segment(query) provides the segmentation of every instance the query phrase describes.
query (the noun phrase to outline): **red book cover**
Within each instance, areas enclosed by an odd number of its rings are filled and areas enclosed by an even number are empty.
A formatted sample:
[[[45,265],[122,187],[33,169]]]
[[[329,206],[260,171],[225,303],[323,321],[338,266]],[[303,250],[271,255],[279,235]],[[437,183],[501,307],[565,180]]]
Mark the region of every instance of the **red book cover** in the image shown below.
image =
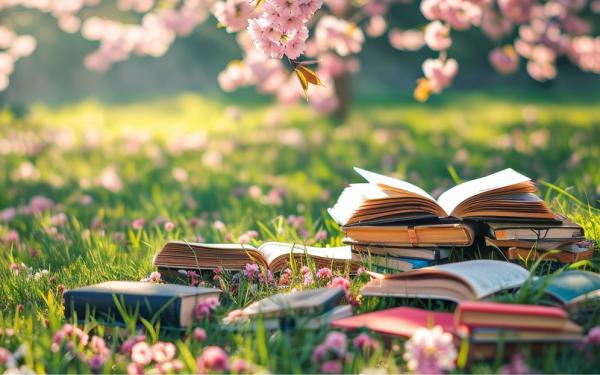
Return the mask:
[[[417,329],[423,327],[428,328],[436,325],[440,325],[444,331],[454,333],[454,314],[446,312],[435,312],[422,309],[406,307],[399,307],[397,308],[387,309],[336,320],[331,323],[332,327],[353,330],[365,327],[375,332],[383,334],[408,337],[412,336]]]
[[[455,312],[455,319],[456,325],[479,326],[489,326],[511,328],[517,328],[522,327],[525,322],[521,322],[517,317],[538,317],[553,321],[568,321],[568,316],[562,308],[532,305],[510,304],[489,302],[473,301],[462,301],[458,306]],[[492,317],[505,317],[502,319],[495,319],[494,322],[489,324],[475,323],[464,317],[466,313]]]

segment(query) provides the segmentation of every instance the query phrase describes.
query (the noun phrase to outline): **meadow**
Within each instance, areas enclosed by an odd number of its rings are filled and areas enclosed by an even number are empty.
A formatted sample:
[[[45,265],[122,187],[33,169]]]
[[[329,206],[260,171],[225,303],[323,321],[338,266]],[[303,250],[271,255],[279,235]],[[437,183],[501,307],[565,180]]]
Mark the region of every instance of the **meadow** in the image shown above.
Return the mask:
[[[56,339],[66,321],[60,303],[63,290],[108,280],[142,280],[153,273],[152,258],[168,238],[207,242],[249,242],[255,245],[270,240],[325,246],[341,245],[343,234],[325,212],[348,183],[361,181],[351,168],[358,166],[409,180],[436,195],[458,182],[510,167],[538,181],[541,196],[555,209],[583,225],[589,239],[600,242],[600,169],[600,98],[581,100],[554,97],[473,93],[450,95],[426,104],[382,99],[358,105],[343,123],[315,115],[302,108],[276,108],[258,102],[236,107],[192,94],[121,105],[84,101],[53,108],[35,104],[26,110],[5,107],[0,116],[0,371],[13,366],[6,358],[16,359],[16,365],[39,373],[108,372],[133,372],[129,351],[121,345],[140,333],[132,323],[127,328],[108,328],[91,320],[81,327],[86,334],[103,337],[87,344],[68,335],[75,348]],[[215,285],[225,290],[219,307],[196,324],[205,332],[191,329],[184,334],[149,325],[144,328],[147,343],[172,342],[176,344],[176,358],[169,368],[152,362],[144,370],[162,373],[200,371],[198,358],[206,347],[221,346],[230,358],[228,371],[285,373],[324,372],[322,360],[313,358],[313,349],[325,339],[328,330],[268,333],[262,330],[242,334],[223,331],[217,322],[230,311],[275,292],[328,285],[333,279],[318,279],[306,287],[299,269],[293,269],[284,284],[276,274],[274,284],[224,273],[214,280],[212,274],[203,275],[202,285]],[[533,355],[530,346],[522,346],[523,363],[498,356],[493,362],[464,361],[468,348],[461,348],[457,372],[517,372],[519,364],[540,372],[597,372],[600,367],[599,348],[548,345],[542,355]],[[394,373],[407,371],[401,341],[386,347],[377,335],[370,335],[378,343],[366,348],[349,344],[336,372]],[[348,297],[362,312],[391,304],[420,304],[415,301],[358,300],[357,293],[367,276],[352,277]],[[522,264],[540,274],[554,272],[560,267],[523,260]],[[600,272],[600,255],[589,261],[582,261],[569,267]],[[536,293],[503,296],[518,302],[536,303]],[[583,324],[587,330],[600,324],[600,313]],[[473,257],[499,258],[492,250]]]

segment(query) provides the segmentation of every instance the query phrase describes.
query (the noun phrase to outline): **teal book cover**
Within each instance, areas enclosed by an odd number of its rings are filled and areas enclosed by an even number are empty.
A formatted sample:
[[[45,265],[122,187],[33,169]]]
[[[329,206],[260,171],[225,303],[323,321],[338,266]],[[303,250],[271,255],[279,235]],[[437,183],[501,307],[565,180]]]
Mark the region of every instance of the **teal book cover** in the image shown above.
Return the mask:
[[[557,299],[563,304],[567,304],[581,297],[600,290],[600,275],[588,271],[572,270],[571,270],[560,273],[552,278],[546,289],[546,293]]]

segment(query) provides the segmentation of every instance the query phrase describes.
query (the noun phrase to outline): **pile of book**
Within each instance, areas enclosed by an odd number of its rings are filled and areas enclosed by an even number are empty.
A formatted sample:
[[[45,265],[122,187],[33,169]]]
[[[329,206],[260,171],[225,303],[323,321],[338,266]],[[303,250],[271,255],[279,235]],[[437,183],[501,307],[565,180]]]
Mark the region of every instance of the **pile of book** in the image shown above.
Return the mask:
[[[436,200],[421,188],[404,181],[361,169],[354,168],[367,182],[352,184],[343,191],[335,205],[329,209],[330,215],[342,228],[346,234],[345,243],[351,245],[353,253],[361,257],[370,264],[394,270],[405,270],[419,268],[451,257],[452,251],[463,250],[462,254],[468,258],[470,249],[475,250],[491,247],[501,252],[503,257],[508,260],[541,258],[569,263],[592,258],[594,249],[593,241],[585,241],[583,229],[568,219],[552,212],[542,199],[536,195],[536,186],[528,177],[509,169],[481,178],[460,184],[446,191]]]

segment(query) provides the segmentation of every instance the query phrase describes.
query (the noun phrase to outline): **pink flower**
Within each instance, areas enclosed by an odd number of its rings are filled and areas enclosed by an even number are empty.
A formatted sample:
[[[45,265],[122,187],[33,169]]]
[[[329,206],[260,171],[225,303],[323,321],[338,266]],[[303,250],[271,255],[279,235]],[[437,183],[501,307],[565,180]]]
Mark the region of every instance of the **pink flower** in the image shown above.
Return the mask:
[[[133,221],[131,225],[134,230],[140,230],[144,227],[145,223],[145,220],[140,218]]]
[[[306,275],[306,274],[311,272],[309,267],[307,266],[302,266],[300,270],[300,272],[302,275]]]
[[[92,370],[97,371],[101,370],[105,363],[107,359],[107,357],[103,355],[99,354],[94,354],[88,361],[88,365]]]
[[[402,50],[415,51],[420,49],[425,44],[424,35],[422,31],[414,29],[403,31],[395,28],[390,30],[388,34],[389,41],[392,46],[397,49]]]
[[[593,345],[600,346],[600,326],[596,326],[590,330],[588,334],[584,339],[584,343],[587,344]]]
[[[313,352],[311,357],[312,361],[316,363],[320,362],[324,359],[327,354],[328,348],[323,344],[321,344],[316,346],[313,350]]]
[[[130,375],[143,375],[144,373],[143,366],[136,363],[129,363],[127,366],[127,374]]]
[[[435,93],[440,93],[442,90],[450,85],[454,77],[458,71],[458,65],[455,59],[449,59],[445,61],[437,59],[426,59],[423,64],[422,67],[424,74],[428,81],[430,90]]]
[[[325,267],[320,269],[319,269],[316,274],[316,278],[324,280],[325,279],[330,279],[332,276],[332,272],[330,268]]]
[[[439,21],[433,21],[426,26],[425,30],[424,39],[429,48],[436,51],[445,50],[449,48],[452,44],[452,40],[450,37],[450,28]]]
[[[253,373],[256,371],[255,367],[252,363],[248,362],[243,359],[235,359],[231,364],[229,369],[232,373],[241,374],[246,374]]]
[[[202,354],[198,357],[197,362],[198,373],[204,374],[210,372],[222,372],[228,369],[228,356],[226,352],[219,346],[209,346],[203,349]]]
[[[109,166],[103,170],[98,178],[98,184],[108,190],[114,193],[118,192],[123,188],[123,184],[118,174],[115,166]]]
[[[342,373],[342,364],[340,360],[331,360],[323,362],[320,368],[321,373],[333,374],[337,374]]]
[[[503,15],[508,19],[515,23],[520,24],[526,22],[530,19],[533,6],[534,6],[535,0],[498,0],[498,4]]]
[[[258,265],[256,264],[251,264],[249,263],[245,265],[245,270],[244,268],[243,273],[245,277],[248,281],[253,281],[254,279],[258,279],[260,273],[260,269]]]
[[[149,279],[149,281],[153,283],[157,283],[161,281],[161,275],[159,272],[155,271],[154,271],[150,274]]]
[[[213,228],[218,231],[223,232],[225,229],[225,225],[222,221],[218,220],[215,220],[213,224]]]
[[[313,276],[311,272],[310,272],[303,274],[303,286],[308,286],[312,285],[314,281]]]
[[[409,370],[416,373],[435,374],[440,374],[442,371],[451,370],[455,367],[455,361],[457,357],[457,351],[454,345],[452,333],[444,332],[440,326],[436,326],[431,329],[425,328],[418,328],[413,335],[405,344],[405,351],[403,357],[406,362]]]
[[[353,344],[355,348],[361,351],[366,351],[371,352],[378,348],[378,342],[365,333],[361,333],[363,334],[359,334],[353,341]]]
[[[387,25],[385,18],[380,15],[377,15],[370,18],[368,23],[366,27],[366,31],[369,36],[374,38],[380,36],[385,32]]]
[[[153,360],[158,363],[161,363],[169,361],[174,358],[176,353],[176,349],[175,345],[169,342],[159,342],[151,346]]]
[[[43,196],[37,195],[32,197],[29,204],[28,209],[28,213],[32,214],[39,213],[51,209],[54,205],[53,201]]]
[[[500,368],[499,373],[505,375],[515,375],[528,374],[532,373],[530,368],[527,365],[523,353],[518,352],[513,355],[509,364],[505,365]]]
[[[142,366],[148,365],[152,361],[153,357],[153,352],[150,346],[145,342],[138,342],[132,347],[131,356],[131,360],[135,363]]]
[[[347,338],[346,334],[342,332],[332,331],[324,338],[323,344],[328,350],[333,352],[339,356],[339,357],[343,357],[345,355],[347,348]]]
[[[315,241],[326,241],[328,236],[327,232],[324,230],[319,230],[315,235]]]
[[[513,73],[518,69],[519,63],[519,56],[511,45],[508,45],[502,48],[496,48],[490,52],[489,57],[490,62],[495,69],[499,72],[503,74],[509,74]]]
[[[324,51],[328,49],[333,49],[341,56],[345,56],[357,53],[361,51],[364,40],[364,36],[361,29],[354,24],[342,19],[331,16],[323,16],[317,25],[315,31],[315,41],[319,51]]]
[[[330,284],[331,287],[339,287],[343,288],[345,292],[348,292],[350,288],[350,281],[346,278],[339,276],[333,279]]]
[[[254,6],[249,2],[245,0],[227,0],[225,1],[218,1],[214,3],[212,11],[219,22],[226,27],[226,31],[230,33],[241,31],[247,26],[248,20],[253,12]]]
[[[206,331],[202,328],[199,327],[195,328],[192,334],[192,336],[195,341],[202,342],[206,340],[207,336]]]
[[[170,232],[171,231],[175,228],[175,224],[169,221],[164,224],[164,228],[165,230]]]
[[[247,234],[243,234],[238,238],[238,242],[241,244],[247,244],[249,243],[251,239],[250,238]]]
[[[195,306],[194,311],[194,317],[199,320],[206,318],[210,318],[212,313],[220,304],[217,297],[211,297],[201,301]]]
[[[17,211],[16,209],[12,207],[9,207],[5,209],[0,211],[0,221],[9,222],[17,215]]]
[[[2,347],[0,347],[0,365],[4,366],[5,367],[9,367],[6,365],[13,364],[14,364],[14,359],[12,353],[8,350]]]
[[[2,242],[6,244],[12,243],[14,244],[18,244],[20,240],[20,237],[17,231],[10,229],[7,233],[2,239]]]

